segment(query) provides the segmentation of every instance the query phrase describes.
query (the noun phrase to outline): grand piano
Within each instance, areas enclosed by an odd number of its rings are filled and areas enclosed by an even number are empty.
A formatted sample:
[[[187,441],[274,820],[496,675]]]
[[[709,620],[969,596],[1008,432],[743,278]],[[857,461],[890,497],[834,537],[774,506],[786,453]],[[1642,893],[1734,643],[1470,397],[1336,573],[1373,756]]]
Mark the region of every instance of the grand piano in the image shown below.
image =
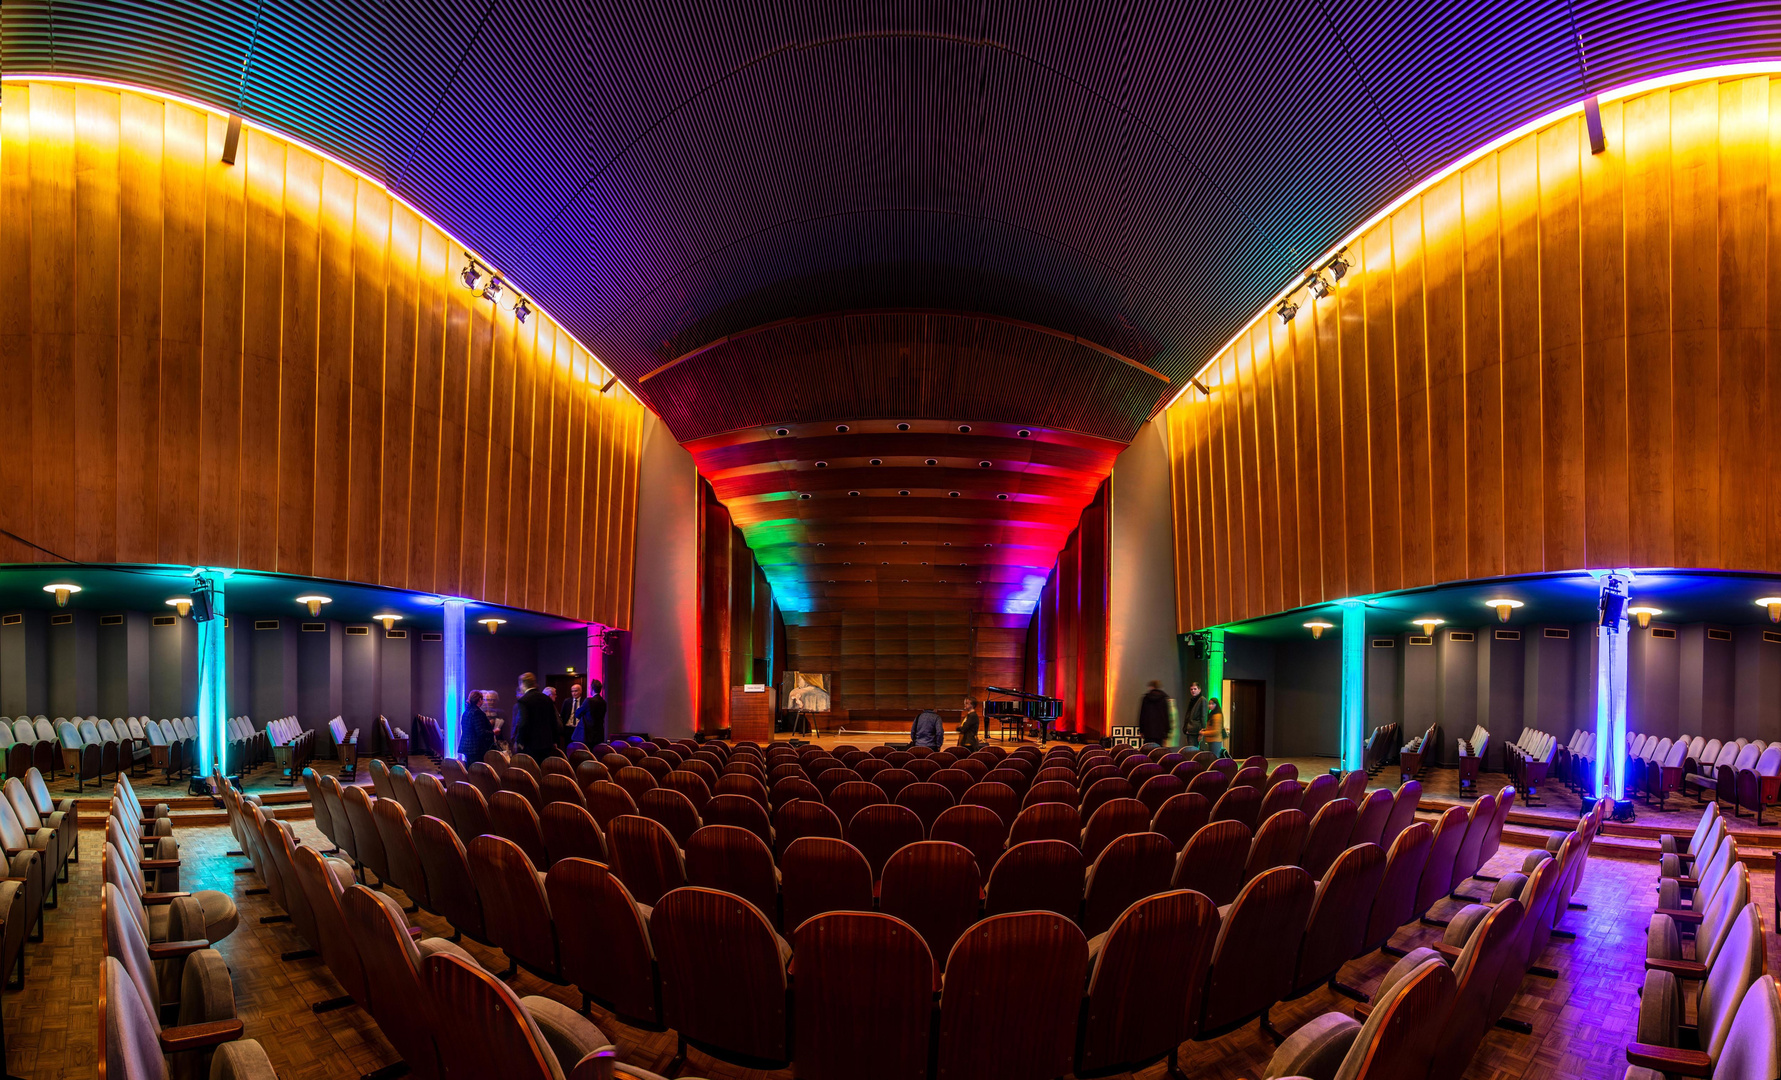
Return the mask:
[[[1049,727],[1051,723],[1062,716],[1062,699],[1029,693],[1021,690],[989,686],[984,688],[987,695],[1000,695],[1006,700],[986,699],[984,706],[987,738],[987,723],[994,719],[998,724],[997,738],[1004,740],[1024,738],[1030,726],[1036,736]]]

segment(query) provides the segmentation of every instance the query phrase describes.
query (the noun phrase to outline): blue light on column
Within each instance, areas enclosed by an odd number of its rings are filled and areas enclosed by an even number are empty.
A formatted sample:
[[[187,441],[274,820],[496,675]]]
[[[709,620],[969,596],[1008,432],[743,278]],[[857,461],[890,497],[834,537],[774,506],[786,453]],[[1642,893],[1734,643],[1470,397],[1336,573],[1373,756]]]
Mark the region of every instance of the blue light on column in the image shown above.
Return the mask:
[[[466,693],[465,648],[465,600],[448,598],[442,603],[443,619],[443,632],[444,712],[443,721],[446,743],[445,753],[449,756],[459,756],[459,726]]]
[[[1616,803],[1625,801],[1625,715],[1628,671],[1627,650],[1627,606],[1634,574],[1629,570],[1592,571],[1600,586],[1599,623],[1597,633],[1597,694],[1595,782],[1597,797],[1611,797]]]
[[[1352,600],[1343,602],[1342,645],[1340,758],[1344,772],[1364,768],[1365,671],[1366,623],[1364,602]]]
[[[227,572],[202,569],[194,573],[193,605],[198,631],[198,673],[199,689],[198,716],[200,773],[207,776],[214,770],[220,771],[224,769],[223,752],[227,744],[225,729],[227,717],[227,664],[224,585]]]

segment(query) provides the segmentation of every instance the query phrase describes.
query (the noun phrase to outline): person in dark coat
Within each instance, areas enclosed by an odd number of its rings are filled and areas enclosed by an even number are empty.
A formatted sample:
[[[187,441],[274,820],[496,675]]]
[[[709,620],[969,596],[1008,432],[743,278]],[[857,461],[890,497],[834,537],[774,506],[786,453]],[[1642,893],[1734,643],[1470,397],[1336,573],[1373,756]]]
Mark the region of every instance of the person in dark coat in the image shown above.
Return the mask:
[[[571,737],[571,742],[580,742],[590,747],[606,741],[605,726],[607,703],[602,695],[603,683],[596,678],[590,681],[592,696],[580,701],[574,713],[574,727]]]
[[[1140,736],[1145,744],[1162,745],[1167,742],[1170,726],[1170,698],[1160,687],[1160,682],[1152,680],[1149,684],[1149,689],[1141,698],[1138,721]]]
[[[967,751],[975,750],[981,745],[979,734],[981,719],[978,705],[972,697],[964,697],[961,712],[961,720],[957,731],[958,747]]]
[[[481,707],[483,696],[480,691],[471,691],[466,699],[465,707],[460,719],[460,731],[459,754],[467,762],[479,762],[494,746],[494,730],[489,718]]]
[[[929,708],[919,714],[913,723],[911,733],[911,742],[916,745],[926,746],[937,751],[942,747],[944,736],[943,724],[938,714]]]
[[[1207,714],[1207,700],[1198,682],[1190,682],[1186,711],[1181,720],[1181,740],[1184,745],[1202,740],[1201,732],[1205,725]]]
[[[539,689],[535,674],[528,672],[520,677],[520,697],[516,705],[516,722],[512,740],[516,751],[525,753],[540,761],[556,753],[557,714],[554,702]]]

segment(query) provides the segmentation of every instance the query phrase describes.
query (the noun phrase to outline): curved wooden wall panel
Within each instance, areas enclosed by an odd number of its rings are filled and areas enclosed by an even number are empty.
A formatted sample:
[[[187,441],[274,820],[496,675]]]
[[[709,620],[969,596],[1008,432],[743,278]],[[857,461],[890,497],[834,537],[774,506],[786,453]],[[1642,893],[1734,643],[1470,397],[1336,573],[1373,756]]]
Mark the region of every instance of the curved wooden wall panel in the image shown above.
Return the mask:
[[[1211,396],[1191,390],[1167,410],[1176,510],[1178,621],[1183,631],[1329,600],[1454,580],[1589,567],[1701,567],[1781,571],[1781,496],[1777,496],[1772,425],[1781,408],[1781,86],[1767,75],[1681,85],[1602,105],[1607,152],[1592,156],[1582,116],[1567,117],[1489,153],[1413,198],[1347,249],[1353,268],[1327,299],[1306,303],[1293,322],[1261,319],[1202,375]]]
[[[459,285],[462,252],[452,239],[375,183],[309,150],[248,127],[233,166],[220,161],[228,118],[155,97],[75,83],[6,83],[0,146],[0,400],[6,401],[8,450],[0,455],[0,526],[78,561],[217,564],[458,595],[622,627],[629,624],[637,465],[644,408],[621,386],[599,393],[610,373],[540,311],[522,324]],[[46,556],[0,536],[0,561],[29,562]]]

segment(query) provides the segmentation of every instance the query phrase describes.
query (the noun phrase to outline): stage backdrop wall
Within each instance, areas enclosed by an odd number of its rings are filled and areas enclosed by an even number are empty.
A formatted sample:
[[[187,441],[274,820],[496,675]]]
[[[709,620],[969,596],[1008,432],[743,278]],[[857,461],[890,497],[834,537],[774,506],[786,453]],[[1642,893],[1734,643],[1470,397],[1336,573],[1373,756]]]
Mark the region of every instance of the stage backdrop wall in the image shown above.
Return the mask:
[[[1351,269],[1325,300],[1308,300],[1290,323],[1270,313],[1247,330],[1201,377],[1211,394],[1190,389],[1169,411],[1177,555],[1177,624],[1183,631],[1349,596],[1507,574],[1623,566],[1781,570],[1781,499],[1771,433],[1781,405],[1781,84],[1766,76],[1684,84],[1601,106],[1607,152],[1592,155],[1582,116],[1568,117],[1486,155],[1410,200],[1346,249]]]
[[[304,148],[248,127],[232,165],[221,161],[228,118],[150,96],[50,81],[5,84],[0,136],[0,399],[7,403],[8,452],[0,455],[0,527],[76,561],[222,565],[462,596],[621,627],[630,620],[638,447],[644,408],[588,353],[539,310],[524,323],[458,284],[464,250],[373,181]],[[0,536],[0,562],[38,562],[50,556]]]

